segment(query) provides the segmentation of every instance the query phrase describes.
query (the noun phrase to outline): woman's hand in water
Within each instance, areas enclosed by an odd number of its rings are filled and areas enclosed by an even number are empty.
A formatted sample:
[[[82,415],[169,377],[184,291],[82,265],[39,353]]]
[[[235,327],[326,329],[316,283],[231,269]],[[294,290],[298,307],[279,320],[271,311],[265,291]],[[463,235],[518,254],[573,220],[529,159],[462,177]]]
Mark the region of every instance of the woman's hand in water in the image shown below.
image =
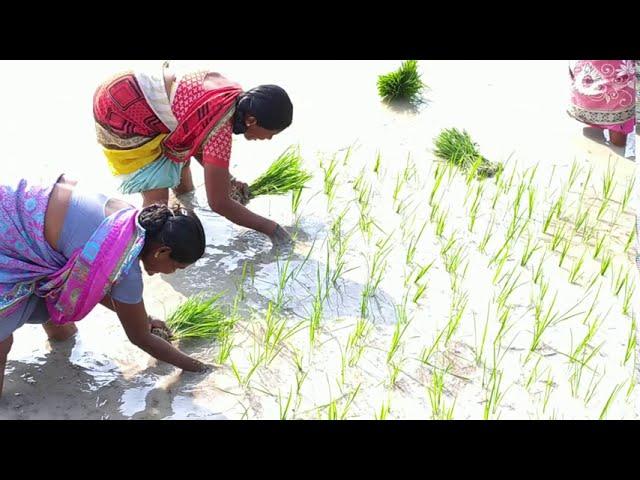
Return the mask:
[[[277,223],[275,229],[269,236],[274,247],[280,247],[284,246],[291,245],[293,242],[292,238],[288,232]]]

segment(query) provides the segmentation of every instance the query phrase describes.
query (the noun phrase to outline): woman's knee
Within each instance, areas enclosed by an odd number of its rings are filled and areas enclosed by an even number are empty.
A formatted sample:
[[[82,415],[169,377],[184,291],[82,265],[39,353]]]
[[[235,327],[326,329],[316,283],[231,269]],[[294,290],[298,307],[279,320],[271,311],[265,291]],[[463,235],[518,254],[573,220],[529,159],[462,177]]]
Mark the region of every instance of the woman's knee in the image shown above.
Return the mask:
[[[0,344],[0,363],[4,363],[6,360],[6,358],[11,349],[13,342],[13,335],[11,334],[6,339],[1,341]]]

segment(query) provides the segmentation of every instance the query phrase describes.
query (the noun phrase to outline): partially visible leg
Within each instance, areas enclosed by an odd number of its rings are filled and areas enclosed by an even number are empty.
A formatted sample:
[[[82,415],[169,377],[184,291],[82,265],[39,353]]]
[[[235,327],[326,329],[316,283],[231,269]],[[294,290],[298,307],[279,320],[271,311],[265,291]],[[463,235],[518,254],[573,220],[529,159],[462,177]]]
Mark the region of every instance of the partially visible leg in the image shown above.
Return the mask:
[[[64,341],[76,334],[78,330],[76,325],[74,323],[70,323],[62,325],[56,325],[50,322],[48,322],[42,325],[50,340],[60,341]]]
[[[195,189],[192,178],[190,167],[190,159],[182,169],[181,172],[180,182],[178,186],[173,189],[173,191],[176,196],[191,192]]]
[[[168,204],[169,197],[169,193],[168,188],[161,188],[142,192],[143,200],[143,208],[156,203]]]
[[[0,397],[2,396],[3,384],[4,379],[4,375],[7,359],[8,354],[12,346],[13,340],[13,336],[12,334],[0,343]]]
[[[610,139],[612,144],[621,147],[625,147],[626,145],[627,138],[627,134],[626,134],[622,132],[611,130],[609,130]]]

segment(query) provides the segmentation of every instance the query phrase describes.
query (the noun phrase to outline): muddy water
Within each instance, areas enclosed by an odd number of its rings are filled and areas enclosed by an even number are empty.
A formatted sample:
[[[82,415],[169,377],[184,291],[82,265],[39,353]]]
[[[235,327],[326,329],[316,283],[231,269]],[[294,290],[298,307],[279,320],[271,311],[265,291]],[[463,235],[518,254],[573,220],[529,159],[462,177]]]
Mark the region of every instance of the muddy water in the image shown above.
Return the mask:
[[[236,378],[230,363],[205,376],[182,374],[167,365],[160,365],[128,343],[116,317],[99,306],[80,326],[79,336],[63,344],[49,344],[40,328],[26,325],[16,333],[0,413],[0,418],[279,418],[290,393],[292,398],[286,417],[327,418],[326,405],[336,399],[339,411],[357,390],[346,417],[371,419],[384,402],[390,401],[389,418],[430,418],[433,413],[428,393],[435,369],[446,369],[443,395],[445,406],[455,403],[454,418],[482,418],[490,368],[495,364],[491,344],[498,329],[494,301],[501,288],[491,282],[496,270],[476,248],[493,214],[497,222],[486,251],[494,253],[504,237],[515,188],[498,200],[495,212],[489,205],[496,186],[487,181],[474,233],[469,233],[464,177],[447,177],[440,198],[441,209],[449,211],[444,236],[454,238],[464,249],[469,267],[458,289],[469,297],[459,326],[446,346],[437,347],[427,366],[418,360],[449,321],[452,296],[451,279],[440,254],[444,241],[436,236],[427,201],[433,182],[432,138],[443,128],[453,126],[469,129],[486,156],[516,171],[515,186],[525,170],[538,163],[537,204],[528,230],[545,246],[551,238],[539,233],[547,208],[566,183],[574,158],[583,169],[568,196],[565,223],[570,220],[590,164],[595,168],[585,198],[596,205],[608,160],[615,166],[618,199],[635,166],[624,153],[583,129],[564,113],[567,95],[565,62],[420,62],[427,85],[426,100],[418,112],[382,106],[376,98],[375,76],[395,66],[395,62],[224,62],[207,62],[247,87],[262,83],[279,83],[288,90],[295,104],[295,125],[269,143],[235,139],[231,172],[248,182],[290,144],[300,143],[307,167],[315,173],[295,217],[288,197],[257,198],[250,207],[299,233],[288,266],[296,275],[283,289],[284,311],[288,328],[308,320],[319,273],[326,272],[327,234],[337,214],[350,205],[344,220],[345,231],[354,228],[346,257],[347,271],[329,291],[316,347],[310,349],[308,327],[291,334],[272,363],[261,366],[244,382],[264,347],[264,310],[278,294],[278,277],[288,258],[278,258],[265,237],[234,225],[207,210],[205,193],[199,188],[196,198],[207,235],[207,254],[193,267],[172,276],[145,278],[145,301],[151,313],[162,317],[187,296],[200,292],[223,293],[226,301],[233,300],[245,261],[252,265],[253,275],[244,282],[243,320],[237,325],[231,359],[242,380]],[[622,365],[631,320],[620,312],[622,299],[611,292],[615,274],[610,271],[587,291],[586,284],[600,266],[587,255],[582,281],[574,286],[567,281],[567,266],[584,252],[578,237],[562,268],[555,253],[548,252],[543,267],[551,295],[557,292],[556,311],[579,315],[551,326],[543,336],[540,352],[527,359],[534,324],[531,299],[539,287],[533,285],[531,267],[517,269],[526,238],[525,234],[503,269],[521,275],[511,299],[510,328],[499,348],[502,398],[491,418],[597,418],[612,391],[637,371],[634,357]],[[67,171],[103,191],[116,191],[94,140],[90,101],[95,86],[112,72],[150,62],[4,62],[0,67],[12,73],[2,79],[0,99],[7,109],[0,125],[8,139],[9,170]],[[367,260],[380,240],[390,235],[393,247],[386,261],[384,277],[370,306],[370,333],[358,364],[343,370],[341,358],[361,310],[361,293],[367,280]],[[387,354],[397,319],[395,306],[403,301],[408,241],[428,221],[415,256],[420,266],[434,261],[424,296],[407,308],[411,321],[391,368]],[[577,400],[570,390],[571,365],[566,356],[586,334],[582,320],[600,288],[595,314],[604,319],[589,348],[603,344],[584,373]],[[596,229],[609,237],[616,273],[621,266],[637,278],[630,255],[620,252],[633,223],[631,208],[612,225],[601,221]],[[371,206],[377,225],[370,240],[357,229],[359,214],[353,182],[362,170],[373,191]],[[64,125],[64,129],[42,129],[35,139],[21,127],[29,118],[11,98],[26,88],[43,107],[42,124]],[[639,409],[637,392],[627,395],[628,382],[612,400],[608,418],[636,418]],[[323,192],[321,164],[335,155],[340,165],[339,185],[331,211]],[[392,198],[396,179],[410,160],[417,171],[398,197],[409,205],[403,215],[398,215]],[[206,361],[217,353],[217,345],[193,341],[181,347]],[[486,347],[480,364],[473,360],[490,306]],[[586,406],[583,399],[592,376],[599,384]],[[382,155],[380,174],[372,172],[376,152]],[[394,386],[388,386],[393,364],[400,368]],[[196,184],[202,185],[202,172],[195,167]],[[541,260],[541,250],[532,256],[532,265]],[[349,145],[353,150],[345,165],[343,159]],[[52,86],[38,89],[45,76]]]

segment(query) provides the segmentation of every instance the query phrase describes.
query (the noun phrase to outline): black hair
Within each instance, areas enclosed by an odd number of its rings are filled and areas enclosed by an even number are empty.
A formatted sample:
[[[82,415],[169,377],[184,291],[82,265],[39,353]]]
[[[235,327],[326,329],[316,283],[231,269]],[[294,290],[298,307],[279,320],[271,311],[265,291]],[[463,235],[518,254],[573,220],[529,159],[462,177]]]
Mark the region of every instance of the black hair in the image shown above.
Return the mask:
[[[236,110],[233,129],[234,134],[241,134],[246,131],[245,118],[248,115],[255,116],[258,126],[269,130],[280,131],[290,126],[292,122],[293,106],[289,97],[285,90],[276,85],[262,85],[241,94],[236,101]]]
[[[163,204],[155,204],[142,209],[138,218],[139,224],[146,230],[145,244],[154,243],[171,248],[170,257],[180,263],[191,264],[203,256],[206,244],[203,226],[195,213],[185,210],[179,206],[169,207]]]

